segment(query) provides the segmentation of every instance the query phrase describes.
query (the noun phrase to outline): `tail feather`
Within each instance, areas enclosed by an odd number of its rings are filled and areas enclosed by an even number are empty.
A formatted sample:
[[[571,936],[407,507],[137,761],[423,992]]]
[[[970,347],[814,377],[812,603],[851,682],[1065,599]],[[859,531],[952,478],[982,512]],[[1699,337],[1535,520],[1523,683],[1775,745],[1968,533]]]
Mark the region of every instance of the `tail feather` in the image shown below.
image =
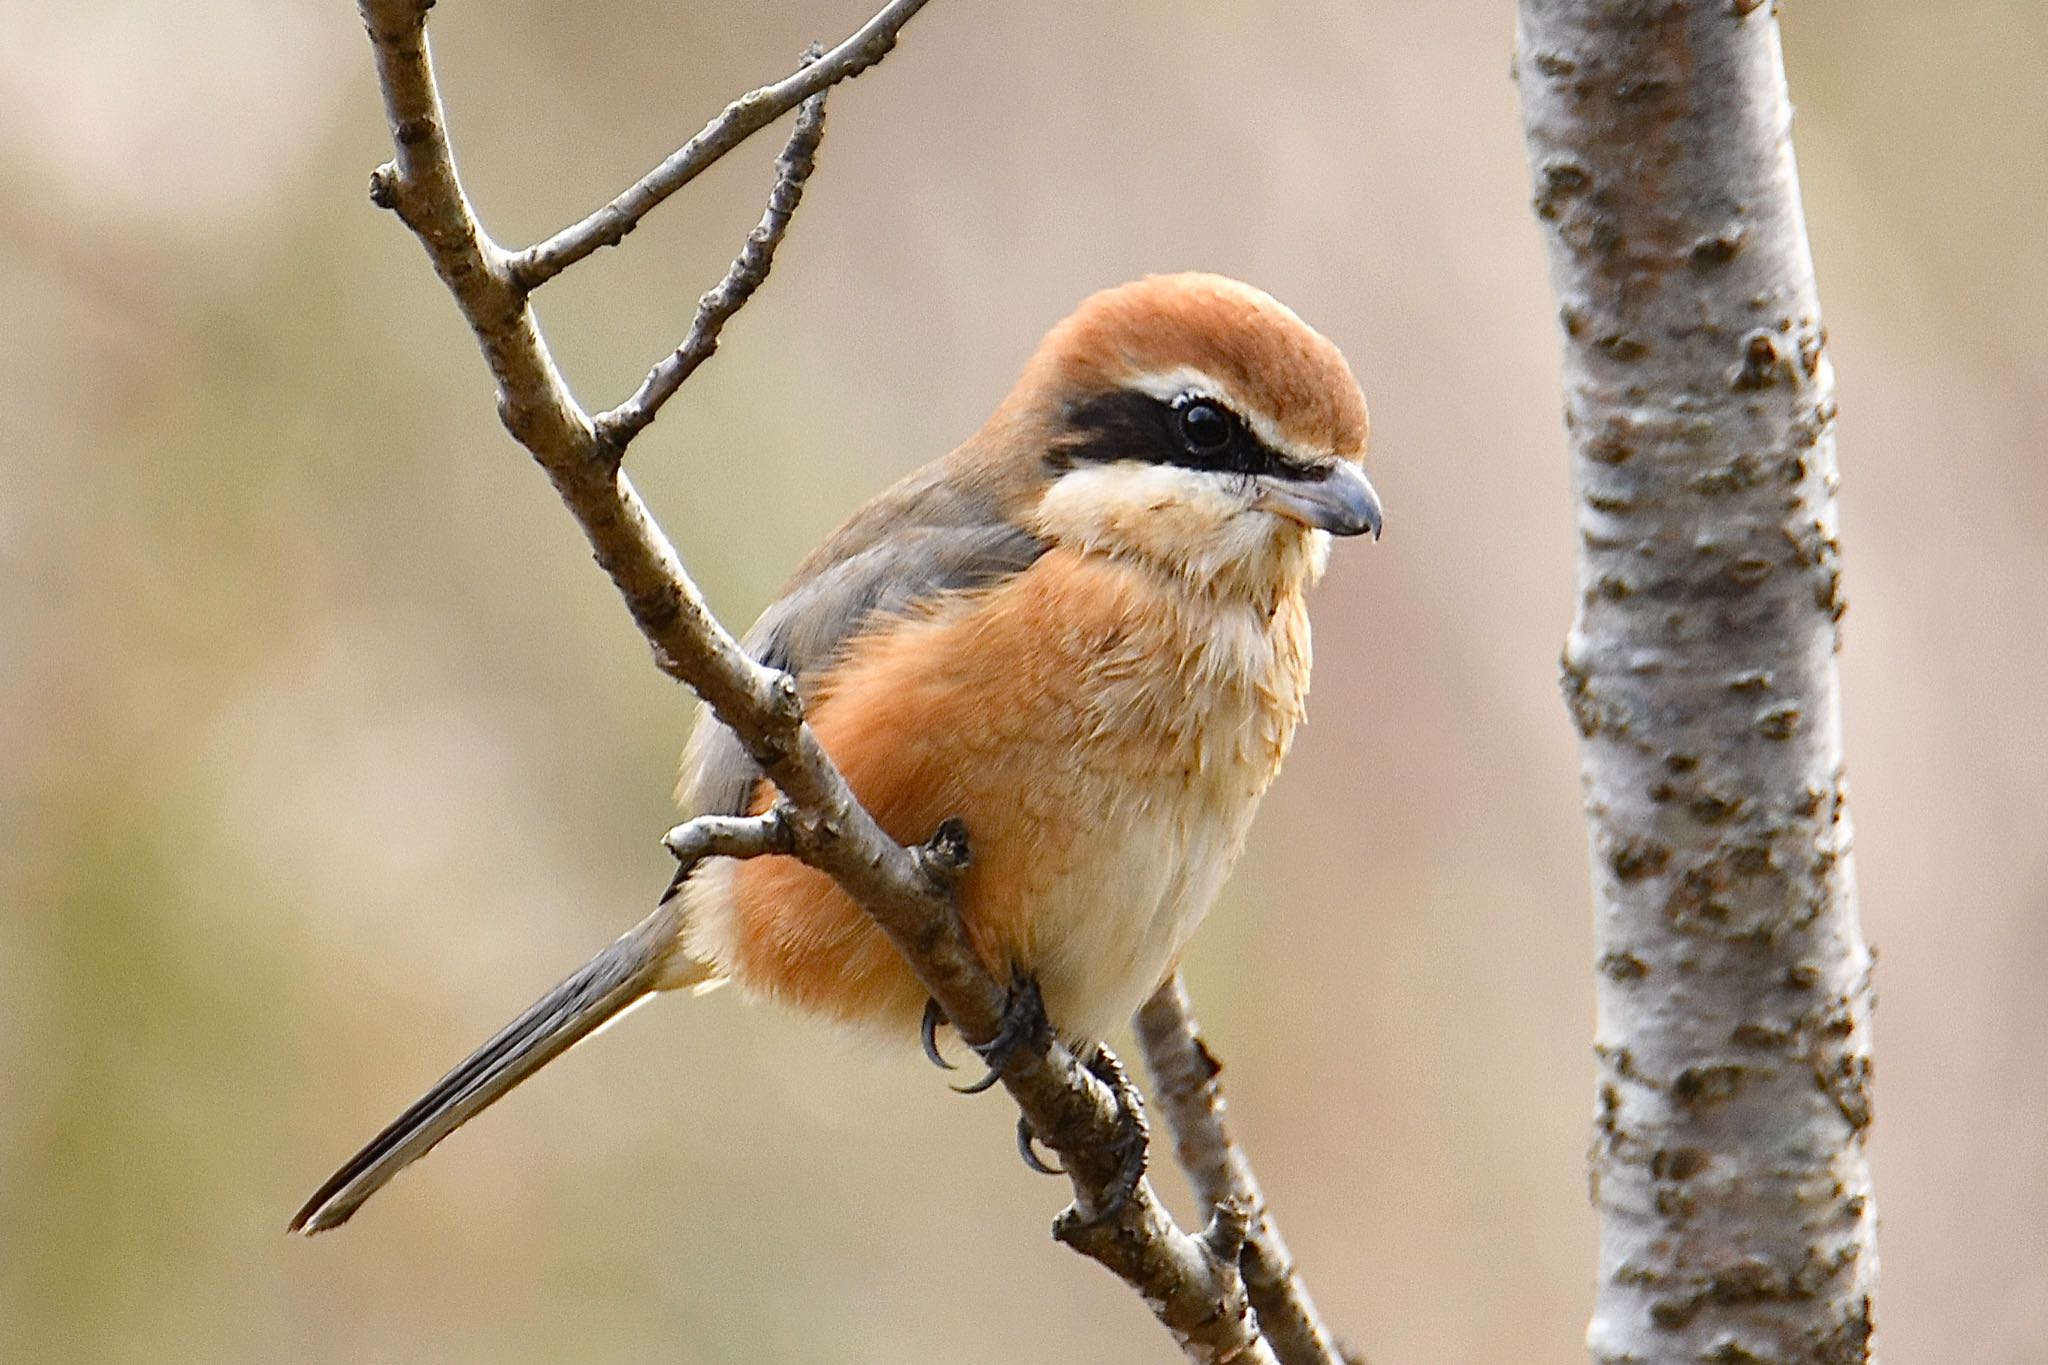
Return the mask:
[[[664,968],[681,923],[681,900],[676,896],[536,1002],[463,1061],[381,1131],[312,1195],[289,1224],[289,1232],[310,1235],[339,1226],[397,1173],[547,1063],[669,982],[663,980]]]

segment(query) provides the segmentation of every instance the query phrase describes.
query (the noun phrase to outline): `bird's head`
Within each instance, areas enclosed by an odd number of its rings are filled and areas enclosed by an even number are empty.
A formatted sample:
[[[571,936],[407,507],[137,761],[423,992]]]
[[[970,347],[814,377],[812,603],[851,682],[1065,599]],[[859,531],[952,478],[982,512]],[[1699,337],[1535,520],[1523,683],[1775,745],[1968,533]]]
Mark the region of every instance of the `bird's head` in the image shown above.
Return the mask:
[[[977,445],[983,455],[1011,465],[1017,517],[1050,542],[1141,561],[1202,586],[1265,596],[1297,588],[1320,573],[1331,537],[1380,533],[1381,504],[1360,463],[1368,438],[1368,409],[1342,353],[1285,306],[1256,288],[1220,276],[1190,273],[1147,278],[1093,295],[1048,334]]]

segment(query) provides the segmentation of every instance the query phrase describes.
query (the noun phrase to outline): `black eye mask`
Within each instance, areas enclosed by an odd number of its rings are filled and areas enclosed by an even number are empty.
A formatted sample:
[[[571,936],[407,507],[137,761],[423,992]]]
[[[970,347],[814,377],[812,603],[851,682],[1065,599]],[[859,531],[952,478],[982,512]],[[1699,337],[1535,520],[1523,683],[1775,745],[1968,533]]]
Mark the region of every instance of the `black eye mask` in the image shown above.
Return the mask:
[[[1315,478],[1316,467],[1289,459],[1260,441],[1243,420],[1219,400],[1191,392],[1168,402],[1134,390],[1118,389],[1070,405],[1063,413],[1063,430],[1048,452],[1048,462],[1061,471],[1086,463],[1104,464],[1125,461],[1170,465],[1194,470],[1301,478]]]

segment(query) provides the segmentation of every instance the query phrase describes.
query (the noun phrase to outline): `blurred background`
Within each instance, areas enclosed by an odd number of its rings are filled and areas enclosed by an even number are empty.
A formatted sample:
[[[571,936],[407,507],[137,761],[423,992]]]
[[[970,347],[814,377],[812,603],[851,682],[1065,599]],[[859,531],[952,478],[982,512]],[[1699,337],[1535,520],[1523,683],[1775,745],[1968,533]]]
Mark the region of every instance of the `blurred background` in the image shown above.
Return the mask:
[[[461,1133],[338,1234],[303,1243],[281,1231],[305,1193],[430,1080],[650,905],[690,699],[664,680],[543,480],[497,425],[483,363],[414,241],[364,193],[388,146],[364,36],[345,0],[0,2],[0,1285],[9,1358],[43,1361],[1170,1361],[1173,1351],[1128,1290],[1044,1235],[1064,1189],[1017,1163],[1007,1101],[955,1097],[914,1052],[870,1052],[728,994],[649,1008]],[[974,429],[1043,329],[1089,291],[1143,272],[1199,266],[1245,276],[1284,298],[1348,350],[1372,398],[1386,541],[1345,547],[1318,597],[1315,715],[1188,970],[1245,1138],[1318,1298],[1374,1365],[1578,1362],[1594,1246],[1582,1164],[1591,1104],[1589,911],[1573,737],[1555,691],[1555,657],[1572,608],[1572,531],[1549,295],[1509,75],[1512,5],[1143,3],[976,6],[945,0],[917,19],[887,63],[834,95],[822,164],[769,285],[633,455],[632,469],[726,620],[748,622],[805,550],[861,499]],[[1784,14],[1806,196],[1840,383],[1848,580],[1847,727],[1866,924],[1881,952],[1876,1157],[1884,1229],[1881,1346],[1893,1360],[2048,1361],[2048,840],[2048,406],[2048,21],[2036,0],[1945,7],[1868,0]],[[443,4],[432,27],[466,181],[500,241],[528,243],[598,204],[741,91],[864,20],[872,0],[694,4]],[[542,297],[542,321],[586,404],[613,403],[674,340],[758,213],[780,134],[769,133]]]

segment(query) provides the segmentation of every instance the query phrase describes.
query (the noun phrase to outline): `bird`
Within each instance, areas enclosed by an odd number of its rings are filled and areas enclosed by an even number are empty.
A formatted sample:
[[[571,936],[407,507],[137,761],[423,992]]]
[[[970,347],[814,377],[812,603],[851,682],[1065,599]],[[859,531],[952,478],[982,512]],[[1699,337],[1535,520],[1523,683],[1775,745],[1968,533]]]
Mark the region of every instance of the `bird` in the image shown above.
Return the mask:
[[[1098,1043],[1170,977],[1245,844],[1254,814],[1304,720],[1312,656],[1306,592],[1323,573],[1334,538],[1381,534],[1382,504],[1362,465],[1370,430],[1365,398],[1340,349],[1265,291],[1224,276],[1196,272],[1148,276],[1095,293],[1047,333],[987,422],[965,442],[865,503],[808,557],[741,642],[754,658],[793,677],[813,731],[862,803],[895,840],[915,845],[948,820],[964,826],[973,854],[954,887],[959,917],[981,959],[1071,1043]],[[655,911],[457,1066],[335,1173],[294,1216],[289,1230],[310,1235],[342,1224],[396,1173],[553,1058],[653,995],[725,984],[855,1030],[931,1040],[933,1013],[916,976],[864,911],[827,876],[788,855],[686,864]],[[701,707],[684,753],[678,797],[686,815],[747,815],[769,810],[777,795],[735,735]]]

